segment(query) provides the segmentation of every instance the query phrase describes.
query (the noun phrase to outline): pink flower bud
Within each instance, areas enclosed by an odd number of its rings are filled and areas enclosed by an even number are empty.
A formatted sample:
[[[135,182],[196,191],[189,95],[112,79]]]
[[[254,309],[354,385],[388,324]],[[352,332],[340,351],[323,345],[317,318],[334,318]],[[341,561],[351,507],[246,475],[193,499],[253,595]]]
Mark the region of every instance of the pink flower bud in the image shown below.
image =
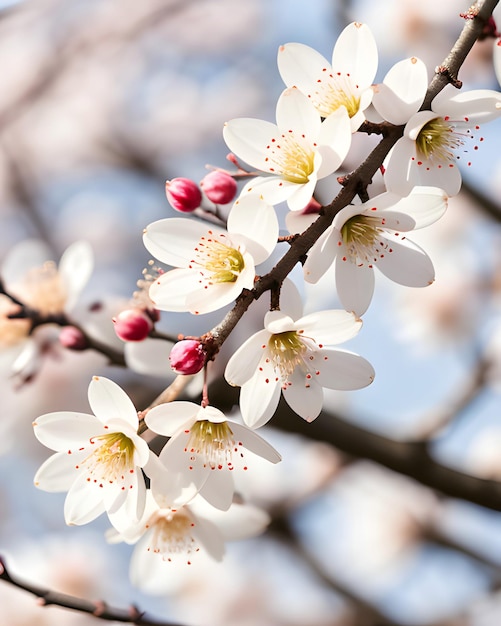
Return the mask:
[[[237,184],[234,178],[225,172],[217,171],[212,171],[204,177],[200,184],[208,199],[217,204],[226,204],[230,202],[235,198],[237,191]]]
[[[176,372],[182,374],[197,374],[203,367],[205,362],[206,354],[201,343],[195,340],[181,340],[174,345],[170,353],[169,358],[172,369]]]
[[[190,179],[178,177],[170,181],[166,181],[165,188],[167,198],[172,207],[176,210],[182,212],[191,212],[200,206],[202,198],[202,194],[198,185]]]
[[[319,213],[319,212],[322,207],[322,205],[313,197],[312,197],[308,204],[302,209],[301,214],[306,215],[306,214],[310,214]]]
[[[75,350],[83,350],[88,348],[88,344],[87,340],[85,336],[81,330],[73,326],[65,326],[60,330],[59,337],[59,341],[62,346],[68,349]]]
[[[113,319],[115,331],[118,337],[124,341],[143,341],[149,334],[153,327],[153,323],[149,315],[140,309],[128,309],[121,312]]]

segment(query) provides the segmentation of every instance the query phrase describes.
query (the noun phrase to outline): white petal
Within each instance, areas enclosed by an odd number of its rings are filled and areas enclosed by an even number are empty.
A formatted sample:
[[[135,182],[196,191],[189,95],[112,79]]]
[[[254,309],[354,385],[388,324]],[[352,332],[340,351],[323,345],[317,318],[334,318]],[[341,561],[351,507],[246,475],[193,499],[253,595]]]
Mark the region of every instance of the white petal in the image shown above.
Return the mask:
[[[56,412],[39,416],[33,424],[35,436],[44,445],[54,450],[61,451],[67,451],[88,444],[90,438],[104,433],[103,424],[93,415],[74,412]]]
[[[311,200],[317,183],[317,175],[315,171],[310,174],[307,184],[294,184],[294,188],[290,188],[292,192],[289,195],[287,199],[287,205],[290,210],[295,211],[303,210]],[[318,150],[315,154],[315,163],[317,164],[321,163],[322,156]]]
[[[341,310],[328,310],[313,313],[306,316],[296,322],[296,328],[298,333],[303,336],[313,338],[318,345],[333,345],[341,343],[354,337],[359,331],[362,325],[362,321],[355,316],[352,312]]]
[[[299,189],[304,186],[285,180],[280,176],[265,176],[255,178],[248,183],[242,191],[241,198],[249,193],[259,195],[263,197],[264,201],[274,206],[286,201]]]
[[[297,366],[283,390],[283,394],[284,398],[293,411],[304,419],[309,422],[313,421],[321,412],[323,404],[323,391],[321,386],[314,380],[306,379],[304,372]]]
[[[390,279],[400,284],[411,287],[422,287],[427,286],[434,281],[435,274],[432,262],[426,253],[418,246],[412,242],[406,239],[399,239],[388,240],[392,250],[392,254],[385,254],[385,256],[377,261],[376,266]]]
[[[448,196],[442,189],[435,187],[430,187],[420,186],[414,188],[408,196],[401,199],[392,207],[392,211],[404,213],[413,219],[414,223],[414,229],[422,228],[435,222],[443,216],[448,206]],[[403,230],[402,226],[398,226],[395,230]],[[392,229],[395,227],[387,225]],[[387,216],[386,211],[383,216]]]
[[[338,230],[334,230],[333,226],[330,226],[317,240],[308,253],[306,261],[303,267],[305,281],[309,283],[316,283],[325,273],[331,266],[335,260],[338,249],[338,243],[340,240],[340,234]]]
[[[132,342],[126,342],[124,346],[124,355],[128,368],[139,374],[162,377],[166,383],[173,379],[175,375],[170,365],[169,354],[172,344],[162,339],[150,338],[149,337],[142,341]]]
[[[210,519],[216,524],[226,541],[234,541],[249,538],[259,534],[264,531],[266,527],[270,522],[270,516],[263,510],[255,506],[248,504],[233,504],[229,510],[225,513],[217,512],[212,513]]]
[[[58,268],[61,278],[66,289],[67,297],[65,308],[68,311],[72,309],[76,302],[80,294],[87,283],[92,273],[94,264],[94,257],[92,248],[88,242],[82,241],[77,241],[68,247],[63,254],[60,260]]]
[[[64,514],[65,520],[68,525],[80,525],[88,523],[95,519],[105,511],[104,503],[102,497],[102,493],[99,488],[89,484],[85,473],[82,473],[73,484],[66,497],[64,507]]]
[[[280,131],[276,125],[266,121],[252,118],[237,118],[225,123],[223,130],[223,137],[230,150],[247,163],[253,167],[263,171],[270,172],[269,165],[266,160],[267,152],[267,147],[280,136]]]
[[[278,334],[283,332],[294,331],[295,329],[295,325],[293,319],[279,310],[267,312],[264,319],[264,324],[267,331],[271,334]]]
[[[228,216],[227,227],[230,233],[239,235],[244,237],[246,248],[252,256],[256,265],[267,259],[276,247],[279,230],[278,220],[273,206],[267,203],[258,194],[249,194],[241,197],[235,202]]]
[[[343,261],[339,257],[336,262],[335,272],[338,295],[341,302],[347,311],[352,311],[358,316],[363,315],[369,306],[373,296],[375,280],[373,269],[365,265],[357,265],[349,260]]]
[[[14,295],[23,301],[23,288],[19,288],[19,284],[31,269],[43,266],[46,261],[50,260],[52,256],[49,248],[44,242],[34,239],[27,239],[15,245],[6,255],[2,263],[1,272],[2,278],[9,291]]]
[[[299,319],[303,313],[303,302],[296,284],[287,277],[282,284],[282,287],[280,293],[280,309],[282,313],[288,316],[293,320]]]
[[[227,363],[224,376],[228,383],[233,386],[241,386],[249,380],[255,373],[259,363],[267,346],[271,334],[265,329],[259,331],[246,340],[242,345],[232,356]]]
[[[244,447],[259,456],[275,464],[281,461],[281,455],[264,439],[252,430],[243,425],[234,422],[230,422],[229,425],[234,435],[236,440],[241,441]]]
[[[319,145],[319,150],[322,156],[322,164],[318,172],[318,178],[320,179],[330,174],[338,168],[344,160],[351,146],[352,136],[350,120],[347,111],[344,107],[339,107],[325,119],[322,123],[318,141]]]
[[[254,376],[243,385],[241,389],[239,402],[243,420],[248,427],[256,429],[260,427],[270,420],[275,412],[280,398],[281,384],[275,373],[273,366],[262,361],[262,371],[256,372]]]
[[[187,310],[194,314],[205,314],[219,309],[233,302],[241,293],[243,289],[252,289],[254,285],[255,269],[252,257],[246,253],[243,255],[244,261],[244,266],[235,282],[219,283],[210,284],[206,290],[203,286],[187,295],[186,302]]]
[[[40,467],[36,473],[34,479],[34,485],[45,491],[52,492],[68,491],[78,475],[75,466],[79,461],[82,455],[70,455],[64,452],[59,452],[49,457]]]
[[[302,213],[298,211],[289,211],[285,217],[286,227],[290,234],[302,233],[318,218],[319,214],[317,213]]]
[[[288,87],[296,87],[307,95],[311,92],[311,89],[318,77],[322,75],[322,70],[330,65],[326,59],[318,52],[309,46],[299,43],[290,43],[280,46],[277,59],[278,67],[282,79]]]
[[[234,482],[232,472],[226,469],[219,470],[208,471],[207,479],[202,486],[199,493],[209,503],[214,507],[222,511],[227,511],[232,504],[235,490]]]
[[[205,519],[199,518],[198,517],[194,519],[194,524],[192,531],[194,538],[200,542],[210,556],[217,561],[221,561],[225,552],[225,543],[220,531],[215,524]]]
[[[460,91],[449,85],[434,98],[431,104],[433,111],[444,117],[448,116],[454,121],[467,121],[480,124],[494,120],[501,116],[501,93],[493,90],[484,89],[465,91]]]
[[[292,131],[293,134],[300,136],[305,136],[307,140],[313,142],[317,141],[321,125],[321,118],[319,113],[307,97],[299,89],[292,87],[283,91],[278,100],[276,108],[276,115],[277,125],[280,130],[285,133]]]
[[[319,363],[318,368],[319,373],[315,380],[324,387],[339,390],[351,390],[360,389],[367,386],[374,380],[375,374],[373,367],[367,360],[360,356],[351,352],[334,349],[322,349],[317,354]]]
[[[187,296],[195,290],[200,289],[200,274],[197,270],[189,269],[174,269],[163,274],[154,282],[150,285],[149,294],[150,298],[158,309],[166,311],[181,312],[186,312],[189,310],[186,302]]]
[[[165,264],[175,267],[187,267],[193,258],[194,252],[202,237],[212,234],[221,235],[224,231],[216,227],[209,227],[205,224],[192,219],[184,218],[168,218],[151,223],[145,229],[143,235],[143,242],[148,251],[156,258]]]
[[[122,388],[112,381],[104,377],[94,376],[89,386],[88,393],[89,403],[93,412],[100,421],[105,424],[111,420],[124,422],[137,432],[138,425],[138,415],[133,403],[129,397]]]
[[[174,401],[161,404],[149,410],[146,415],[145,420],[146,425],[154,432],[166,436],[173,436],[180,428],[184,428],[188,423],[189,427],[196,421],[196,416],[200,407],[195,403],[184,401]]]
[[[386,120],[396,125],[405,124],[413,114],[417,112],[424,98],[428,84],[428,78],[426,66],[420,59],[413,57],[399,62],[392,67],[383,80],[383,84],[375,86],[372,102],[380,115]]]
[[[370,86],[372,83],[376,74],[378,62],[378,55],[377,46],[373,36],[368,26],[364,24],[354,22],[348,25],[342,32],[338,38],[334,48],[332,60],[332,67],[335,72],[341,72],[345,74],[349,74],[358,84],[362,89]]]

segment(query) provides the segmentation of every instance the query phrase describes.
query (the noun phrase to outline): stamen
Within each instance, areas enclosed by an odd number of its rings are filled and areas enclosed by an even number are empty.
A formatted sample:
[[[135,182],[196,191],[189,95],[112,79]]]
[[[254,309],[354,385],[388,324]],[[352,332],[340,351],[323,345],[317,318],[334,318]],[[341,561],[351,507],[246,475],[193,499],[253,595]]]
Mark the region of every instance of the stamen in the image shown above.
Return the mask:
[[[132,440],[121,432],[116,432],[91,438],[90,442],[92,446],[97,446],[91,453],[76,469],[84,469],[88,474],[87,481],[95,483],[102,487],[103,482],[110,484],[117,482],[124,482],[128,474],[134,473],[134,444]]]
[[[28,272],[23,281],[23,300],[25,304],[31,308],[36,310],[42,315],[55,315],[63,313],[65,304],[67,299],[67,293],[62,281],[61,276],[54,262],[50,261],[45,263],[42,267],[34,268]]]
[[[465,139],[470,139],[474,137],[469,128],[460,133],[452,123],[443,118],[439,117],[431,120],[424,125],[420,131],[416,139],[416,146],[419,155],[429,161],[439,163],[447,163],[452,162],[456,159],[453,151],[463,146]]]
[[[314,170],[314,153],[311,148],[298,138],[295,138],[291,130],[289,135],[282,134],[279,139],[273,139],[267,147],[268,150],[266,160],[269,165],[269,171],[274,174],[281,175],[286,181],[298,184],[303,184],[307,183],[311,174]]]
[[[216,238],[213,233],[209,231],[209,236],[201,238],[195,250],[196,254],[189,267],[199,266],[203,277],[207,280],[209,284],[218,283],[231,283],[236,282],[245,265],[244,258],[240,250],[226,243],[226,236],[223,232]],[[233,243],[228,240],[229,244]]]
[[[317,89],[309,95],[314,105],[320,113],[322,117],[327,117],[341,106],[345,106],[350,118],[354,117],[360,108],[360,98],[358,95],[359,88],[354,83],[353,79],[348,75],[339,73],[334,74],[324,67],[324,73],[321,78],[317,80]]]
[[[232,430],[227,422],[220,422],[216,423],[206,420],[197,420],[190,429],[190,434],[185,451],[192,455],[191,460],[195,460],[199,456],[205,466],[208,466],[213,469],[221,469],[225,467],[233,470],[233,454],[239,450],[239,442],[235,442]]]
[[[282,333],[272,334],[268,342],[268,347],[271,354],[271,359],[275,369],[279,370],[284,381],[289,378],[297,366],[303,364],[303,358],[307,350],[307,347],[302,338],[298,336],[297,331],[287,331]]]
[[[377,260],[381,252],[380,246],[382,245],[379,239],[379,233],[382,232],[380,219],[374,216],[356,215],[346,221],[341,229],[341,233],[343,241],[353,262],[358,262],[358,261],[371,263]]]
[[[193,535],[193,529],[195,525],[191,518],[183,510],[160,509],[151,516],[146,524],[146,528],[151,528],[151,532],[149,544],[147,550],[160,555],[164,561],[171,562],[173,558],[182,555],[186,555],[189,559],[191,554],[200,550]]]

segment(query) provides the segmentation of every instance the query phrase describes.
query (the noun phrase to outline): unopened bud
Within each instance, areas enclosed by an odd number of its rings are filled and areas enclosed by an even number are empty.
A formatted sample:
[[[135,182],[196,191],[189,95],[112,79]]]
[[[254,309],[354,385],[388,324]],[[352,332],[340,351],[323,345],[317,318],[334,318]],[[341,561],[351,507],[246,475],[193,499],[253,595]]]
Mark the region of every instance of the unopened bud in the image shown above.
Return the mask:
[[[310,214],[319,213],[319,212],[322,207],[322,205],[313,197],[312,197],[308,204],[302,209],[301,214],[305,215]]]
[[[205,363],[206,354],[201,343],[196,340],[181,340],[174,345],[170,353],[169,358],[172,369],[179,374],[196,374],[202,369]]]
[[[149,315],[140,309],[128,309],[121,312],[113,319],[115,331],[118,337],[124,341],[143,341],[149,334],[153,327],[153,323]]]
[[[204,192],[210,201],[216,204],[226,204],[234,200],[237,192],[237,184],[234,178],[226,172],[218,171],[216,170],[211,172],[204,177],[200,184]]]
[[[174,209],[181,212],[191,212],[200,206],[202,199],[202,194],[198,185],[190,179],[178,177],[170,181],[166,181],[165,186],[166,195],[169,202]]]
[[[79,329],[73,326],[65,326],[60,330],[59,337],[59,341],[62,346],[68,349],[75,350],[85,350],[88,346],[88,342],[83,332]]]

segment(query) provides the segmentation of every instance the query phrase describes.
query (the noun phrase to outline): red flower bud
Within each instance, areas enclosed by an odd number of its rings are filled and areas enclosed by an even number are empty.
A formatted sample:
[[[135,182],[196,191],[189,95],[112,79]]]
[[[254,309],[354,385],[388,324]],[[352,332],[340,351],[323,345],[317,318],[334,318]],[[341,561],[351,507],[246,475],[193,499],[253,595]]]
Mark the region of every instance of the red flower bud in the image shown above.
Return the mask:
[[[200,184],[208,199],[217,204],[226,204],[230,202],[235,198],[237,191],[237,184],[234,178],[225,172],[215,170],[211,172],[204,177]]]
[[[113,319],[115,331],[118,337],[124,341],[142,341],[148,336],[153,327],[153,323],[149,315],[140,309],[128,309],[121,312]]]
[[[62,346],[68,349],[77,350],[83,350],[88,348],[88,344],[87,340],[85,336],[81,330],[73,326],[65,326],[60,330],[59,337],[59,341]]]
[[[182,212],[191,212],[200,206],[202,198],[202,194],[198,185],[190,179],[178,177],[170,181],[166,181],[165,188],[167,198],[172,207],[176,210]]]
[[[206,354],[201,343],[195,340],[181,340],[174,345],[170,353],[169,358],[172,369],[176,372],[182,374],[196,374],[202,369],[205,363]]]

